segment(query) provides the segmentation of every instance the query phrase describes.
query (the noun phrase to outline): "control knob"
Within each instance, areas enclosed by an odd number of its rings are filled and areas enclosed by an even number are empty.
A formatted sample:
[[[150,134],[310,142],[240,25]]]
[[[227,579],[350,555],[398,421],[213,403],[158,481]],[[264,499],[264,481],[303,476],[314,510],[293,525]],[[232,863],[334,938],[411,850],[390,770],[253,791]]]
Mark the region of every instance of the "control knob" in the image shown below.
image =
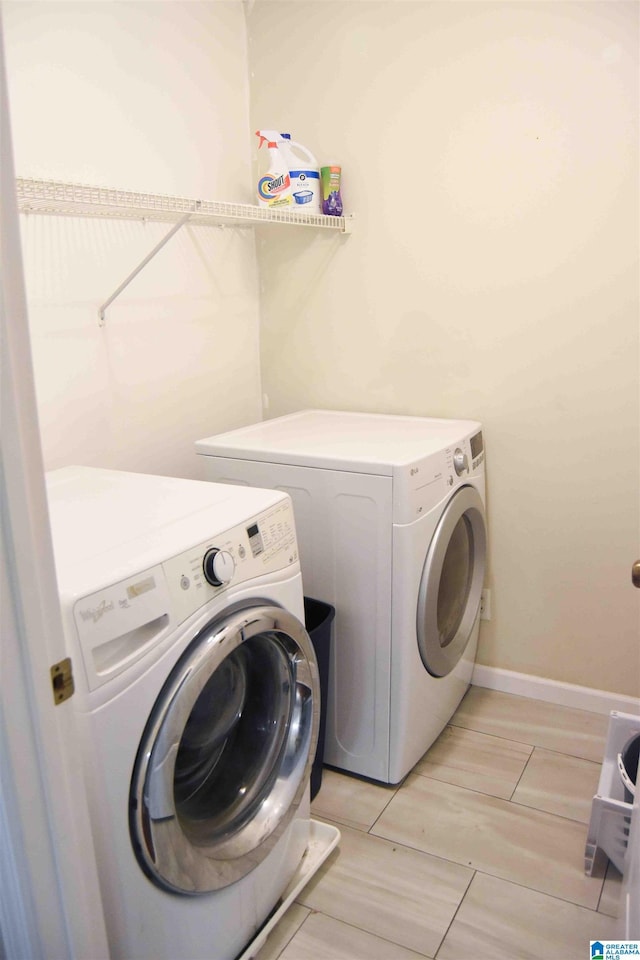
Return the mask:
[[[235,571],[235,562],[232,555],[227,551],[216,548],[210,548],[205,554],[203,560],[203,570],[205,578],[212,586],[220,586],[228,584],[231,580]]]
[[[453,458],[453,463],[456,474],[460,476],[464,473],[469,473],[468,459],[467,456],[462,449],[456,448]]]

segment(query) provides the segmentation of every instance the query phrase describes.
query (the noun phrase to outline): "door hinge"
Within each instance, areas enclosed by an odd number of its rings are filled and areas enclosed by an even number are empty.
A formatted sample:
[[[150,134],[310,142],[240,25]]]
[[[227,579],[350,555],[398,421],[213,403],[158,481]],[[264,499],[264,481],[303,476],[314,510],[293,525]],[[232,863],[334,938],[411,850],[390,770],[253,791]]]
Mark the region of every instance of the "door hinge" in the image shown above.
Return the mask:
[[[52,666],[50,670],[55,705],[58,705],[71,697],[74,692],[74,683],[71,658],[66,658]]]

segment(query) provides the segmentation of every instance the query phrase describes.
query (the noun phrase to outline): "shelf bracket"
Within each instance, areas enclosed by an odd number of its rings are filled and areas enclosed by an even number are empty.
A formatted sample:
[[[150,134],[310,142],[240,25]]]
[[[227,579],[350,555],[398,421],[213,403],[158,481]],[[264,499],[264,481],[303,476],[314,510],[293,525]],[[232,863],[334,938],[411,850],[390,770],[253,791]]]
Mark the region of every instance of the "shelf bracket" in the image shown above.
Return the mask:
[[[187,213],[174,224],[170,230],[156,245],[138,266],[135,270],[131,272],[110,297],[98,309],[100,327],[104,327],[106,320],[106,310],[126,288],[136,276],[140,273],[159,251],[163,248],[179,229],[189,221],[200,205],[200,201],[196,201],[192,210]]]

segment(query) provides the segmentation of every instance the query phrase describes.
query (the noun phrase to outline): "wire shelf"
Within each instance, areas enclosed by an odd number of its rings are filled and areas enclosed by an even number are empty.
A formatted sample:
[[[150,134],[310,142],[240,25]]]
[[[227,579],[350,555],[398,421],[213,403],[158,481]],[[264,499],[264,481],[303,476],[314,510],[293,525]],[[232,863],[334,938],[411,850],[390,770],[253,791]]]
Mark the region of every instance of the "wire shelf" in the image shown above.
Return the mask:
[[[335,217],[275,208],[266,208],[233,202],[211,201],[128,191],[103,187],[55,181],[18,178],[16,184],[19,212],[54,215],[127,219],[139,219],[175,223],[189,214],[189,223],[211,225],[253,225],[261,223],[278,223],[328,229],[343,233],[351,233],[353,217]]]

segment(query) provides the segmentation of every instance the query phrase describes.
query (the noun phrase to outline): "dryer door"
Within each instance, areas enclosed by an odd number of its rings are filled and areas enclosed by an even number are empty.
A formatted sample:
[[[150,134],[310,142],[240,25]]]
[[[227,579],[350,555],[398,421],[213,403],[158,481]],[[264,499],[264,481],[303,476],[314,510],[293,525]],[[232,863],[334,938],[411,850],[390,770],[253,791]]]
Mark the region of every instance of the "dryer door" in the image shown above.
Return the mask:
[[[222,888],[246,875],[267,856],[295,814],[307,786],[317,739],[319,712],[319,688],[317,666],[311,642],[302,624],[291,614],[276,606],[243,606],[239,611],[211,621],[194,639],[172,671],[157,700],[140,745],[130,788],[130,832],[136,856],[149,878],[172,892],[198,894]]]
[[[451,672],[462,656],[471,636],[479,612],[486,560],[486,531],[483,502],[473,486],[464,486],[451,498],[440,519],[426,557],[420,584],[417,617],[417,634],[420,654],[425,667],[434,677],[442,677]]]

